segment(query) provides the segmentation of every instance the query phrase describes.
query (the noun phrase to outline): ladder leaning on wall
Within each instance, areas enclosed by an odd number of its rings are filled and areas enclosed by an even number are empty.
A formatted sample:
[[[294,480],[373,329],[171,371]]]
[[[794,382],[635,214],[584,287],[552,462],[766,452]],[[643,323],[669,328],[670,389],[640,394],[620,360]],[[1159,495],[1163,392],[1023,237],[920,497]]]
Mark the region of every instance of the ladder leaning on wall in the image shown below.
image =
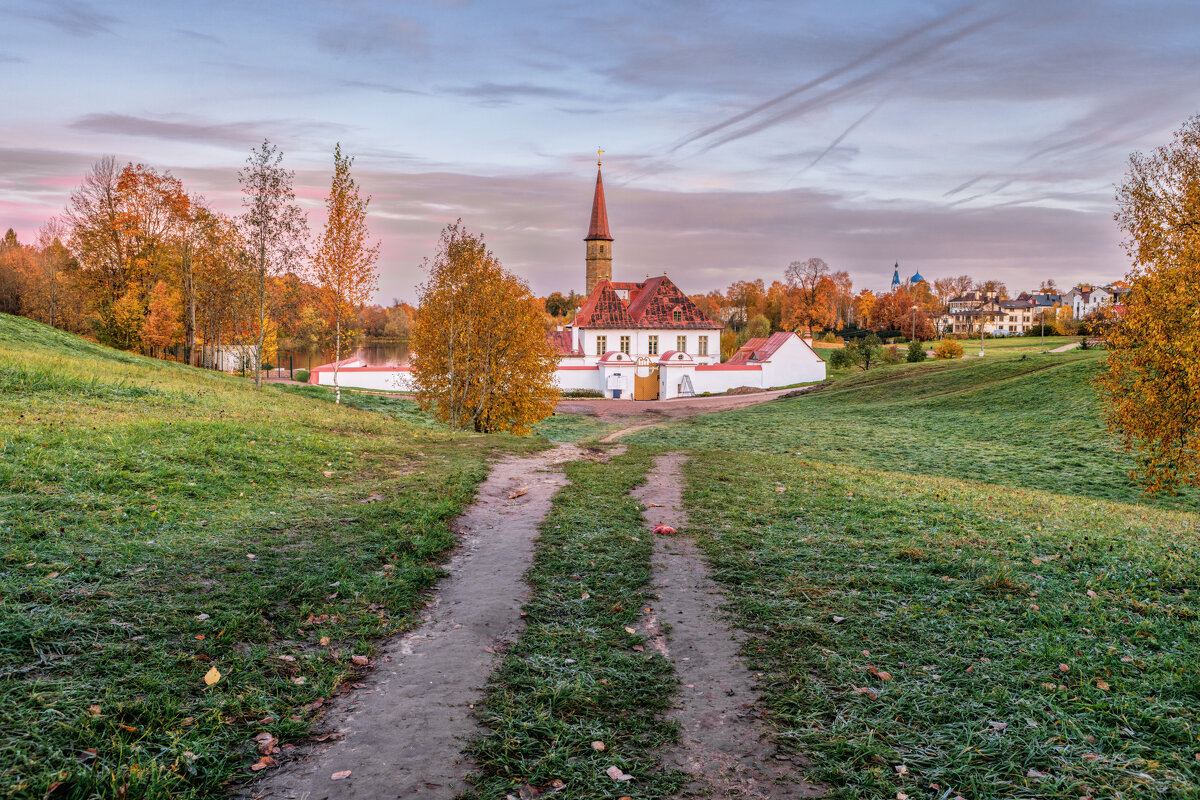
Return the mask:
[[[694,397],[696,396],[690,375],[683,375],[680,386],[679,396],[683,397],[684,396]]]

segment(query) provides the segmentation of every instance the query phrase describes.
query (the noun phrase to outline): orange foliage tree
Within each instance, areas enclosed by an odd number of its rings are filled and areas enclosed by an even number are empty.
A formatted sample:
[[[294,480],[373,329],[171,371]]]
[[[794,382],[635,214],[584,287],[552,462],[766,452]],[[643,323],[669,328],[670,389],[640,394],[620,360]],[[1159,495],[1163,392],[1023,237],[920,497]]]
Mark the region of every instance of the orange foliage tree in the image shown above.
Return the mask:
[[[152,352],[154,348],[162,349],[176,344],[181,340],[183,333],[181,318],[182,306],[180,296],[165,280],[159,280],[149,294],[148,301],[148,313],[143,324],[142,339],[146,347]]]
[[[915,321],[916,339],[933,339],[934,332],[928,311],[917,302],[917,298],[905,288],[899,288],[892,292],[880,296],[876,301],[872,310],[870,328],[877,331],[899,331],[908,336],[912,335]],[[919,306],[914,314],[913,305]]]
[[[482,432],[509,431],[520,436],[529,433],[532,425],[551,414],[559,394],[553,382],[559,358],[545,337],[542,308],[523,281],[505,270],[480,236],[469,234],[459,221],[443,229],[438,253],[426,266],[429,278],[420,288],[420,300],[413,327],[411,374],[420,404],[453,429],[470,427]]]
[[[1134,265],[1128,277],[1132,286],[1123,318],[1109,330],[1106,369],[1097,381],[1109,427],[1123,438],[1126,449],[1133,453],[1139,468],[1132,475],[1148,493],[1173,492],[1181,484],[1200,486],[1200,317],[1196,307],[1200,286],[1200,115],[1186,121],[1169,145],[1131,157],[1124,183],[1118,188],[1116,219],[1126,235],[1125,245]]]
[[[361,197],[356,183],[349,173],[354,159],[343,155],[339,143],[334,150],[334,172],[330,193],[326,201],[328,216],[325,228],[318,242],[312,264],[315,277],[325,291],[327,313],[334,327],[334,375],[335,403],[340,403],[340,385],[338,381],[338,369],[341,358],[344,328],[356,318],[355,307],[366,302],[377,288],[378,276],[375,266],[379,253],[379,244],[369,245],[365,218],[370,199]]]

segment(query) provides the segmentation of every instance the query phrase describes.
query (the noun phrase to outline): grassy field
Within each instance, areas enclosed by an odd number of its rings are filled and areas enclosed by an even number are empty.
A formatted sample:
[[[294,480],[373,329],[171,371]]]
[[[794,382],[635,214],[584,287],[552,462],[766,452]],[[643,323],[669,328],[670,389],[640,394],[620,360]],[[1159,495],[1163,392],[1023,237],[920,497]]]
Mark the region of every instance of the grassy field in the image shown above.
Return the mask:
[[[329,696],[354,678],[353,656],[370,654],[374,639],[405,626],[421,592],[440,575],[439,562],[453,541],[445,523],[471,498],[492,451],[545,446],[541,440],[444,435],[407,406],[387,406],[387,400],[351,393],[346,409],[303,395],[321,393],[270,386],[258,393],[246,381],[103,348],[24,319],[0,315],[0,792],[7,796],[208,797],[220,794],[258,758],[251,737],[265,731],[286,742],[303,736]],[[210,687],[203,678],[214,667],[222,677]]]
[[[690,449],[788,454],[827,463],[869,467],[895,472],[970,478],[998,484],[1104,499],[1139,501],[1140,493],[1127,477],[1134,464],[1105,429],[1090,382],[1097,373],[1102,351],[1072,352],[1060,354],[926,362],[854,371],[819,393],[792,401],[774,402],[731,413],[693,419],[665,429],[629,437],[627,441]],[[1179,498],[1161,498],[1155,503],[1163,507],[1195,508],[1199,495],[1192,490]]]
[[[814,777],[829,783],[834,798],[977,798],[1200,796],[1200,516],[1195,494],[1144,504],[1124,475],[1131,465],[1104,432],[1088,382],[1098,367],[1095,354],[1081,353],[905,365],[847,377],[822,393],[649,431],[631,438],[647,446],[692,449],[686,497],[691,527],[731,601],[735,621],[753,635],[744,652],[762,678],[766,704],[781,745],[811,756]]]
[[[637,628],[642,608],[649,600],[651,537],[642,527],[640,505],[627,494],[642,482],[651,458],[643,451],[633,450],[606,463],[581,461],[568,466],[567,475],[573,483],[559,492],[542,526],[530,579],[535,594],[525,608],[527,627],[491,681],[485,705],[478,716],[490,731],[470,748],[481,772],[474,777],[473,798],[533,797],[542,792],[568,800],[592,800],[628,794],[640,798],[669,797],[681,786],[680,774],[663,770],[656,749],[675,738],[676,730],[663,719],[677,682],[669,662],[657,653],[643,652],[645,637]],[[616,783],[605,771],[613,765],[635,778],[632,783]],[[593,748],[592,741],[605,744],[602,752]]]

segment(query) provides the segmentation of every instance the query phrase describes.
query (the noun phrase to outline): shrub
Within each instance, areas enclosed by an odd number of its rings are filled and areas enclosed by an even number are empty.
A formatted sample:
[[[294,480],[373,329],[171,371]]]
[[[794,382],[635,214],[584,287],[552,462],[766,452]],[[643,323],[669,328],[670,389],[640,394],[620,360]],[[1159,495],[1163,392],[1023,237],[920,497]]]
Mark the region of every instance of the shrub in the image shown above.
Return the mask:
[[[847,368],[853,364],[849,354],[845,348],[839,348],[831,351],[828,356],[827,361],[829,366],[834,369],[842,369]]]
[[[838,338],[833,331],[827,331],[821,338],[822,343],[836,343]]]
[[[963,347],[958,341],[951,339],[941,339],[934,348],[935,358],[939,360],[958,358],[962,357],[963,353]]]
[[[906,357],[906,362],[913,363],[921,362],[927,359],[927,354],[922,344],[917,341],[912,341],[909,345]]]
[[[562,392],[562,397],[571,398],[604,398],[604,393],[600,391],[591,389],[575,389]]]
[[[296,369],[292,373],[293,380],[304,383],[308,382],[310,375],[309,369]]]
[[[893,346],[883,348],[881,355],[881,361],[887,365],[894,365],[902,362],[903,358],[898,347]]]

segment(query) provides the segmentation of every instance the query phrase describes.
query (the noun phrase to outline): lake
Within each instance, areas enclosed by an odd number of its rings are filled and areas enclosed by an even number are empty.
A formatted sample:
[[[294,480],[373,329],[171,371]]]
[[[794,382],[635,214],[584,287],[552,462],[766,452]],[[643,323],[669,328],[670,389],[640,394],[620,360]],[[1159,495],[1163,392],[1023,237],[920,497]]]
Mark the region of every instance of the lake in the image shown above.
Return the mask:
[[[367,366],[403,366],[408,363],[409,353],[409,342],[405,340],[395,340],[383,341],[366,339],[359,342],[357,348],[350,352],[348,348],[343,348],[342,358],[354,357],[364,360]],[[335,360],[332,347],[322,351],[317,349],[307,350],[290,349],[281,347],[279,351],[280,362],[285,369],[290,356],[293,369],[311,369],[316,366],[331,363]]]

